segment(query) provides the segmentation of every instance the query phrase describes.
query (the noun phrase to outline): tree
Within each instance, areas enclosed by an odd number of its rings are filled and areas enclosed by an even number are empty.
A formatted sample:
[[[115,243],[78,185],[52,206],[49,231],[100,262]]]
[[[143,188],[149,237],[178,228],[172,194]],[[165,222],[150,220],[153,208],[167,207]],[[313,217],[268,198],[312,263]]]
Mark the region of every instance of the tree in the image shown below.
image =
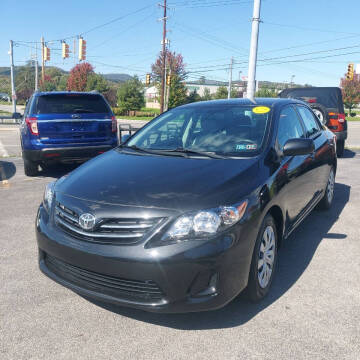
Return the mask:
[[[171,81],[169,95],[169,99],[168,108],[170,108],[184,104],[187,102],[187,93],[184,81],[186,78],[185,64],[184,64],[182,55],[174,52],[166,51],[166,59],[167,70],[171,75]],[[157,88],[160,95],[161,83],[161,78],[163,66],[163,59],[161,52],[156,62],[152,66],[152,76],[155,81],[155,85]]]
[[[273,98],[277,97],[277,93],[274,89],[266,88],[261,88],[256,92],[255,96],[258,97],[269,98]]]
[[[354,78],[353,80],[349,80],[345,78],[341,78],[341,85],[344,105],[349,111],[349,115],[351,114],[351,110],[360,102],[360,76],[355,74],[354,73]]]
[[[224,86],[219,86],[217,90],[214,97],[216,98],[214,99],[226,99],[228,96],[228,91],[226,87]]]
[[[206,81],[206,80],[205,76],[200,76],[199,81],[198,80],[199,84],[204,85]]]
[[[204,90],[204,94],[201,98],[202,101],[205,101],[212,100],[212,96],[209,88],[206,87]]]
[[[90,91],[95,90],[103,94],[107,92],[110,88],[110,87],[107,81],[102,75],[93,73],[89,73],[87,77],[86,90],[86,91]]]
[[[201,101],[201,97],[200,96],[197,92],[196,89],[190,93],[187,97],[187,102],[190,103],[194,102]]]
[[[141,82],[135,75],[133,78],[120,85],[118,89],[118,103],[120,110],[120,112],[125,113],[131,110],[140,110],[145,104],[143,88],[143,84]]]
[[[169,97],[168,108],[170,109],[175,107],[186,103],[187,101],[187,90],[184,83],[183,82],[177,75],[173,75],[172,77],[170,89],[169,93]]]
[[[94,73],[94,69],[92,65],[86,62],[84,62],[77,65],[71,69],[70,74],[68,78],[67,85],[67,90],[76,91],[85,91],[87,86],[87,82],[89,75]]]

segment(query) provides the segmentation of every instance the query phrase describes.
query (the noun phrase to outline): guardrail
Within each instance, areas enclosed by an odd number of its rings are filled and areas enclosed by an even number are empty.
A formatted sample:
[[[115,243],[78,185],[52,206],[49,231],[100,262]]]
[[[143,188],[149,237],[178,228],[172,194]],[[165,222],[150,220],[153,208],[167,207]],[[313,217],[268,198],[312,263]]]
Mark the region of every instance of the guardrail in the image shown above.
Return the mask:
[[[13,113],[13,114],[8,116],[2,115],[0,113],[0,123],[11,124],[19,124],[22,117],[23,116],[19,113]]]
[[[128,135],[132,136],[134,133],[140,129],[141,129],[141,126],[137,127],[135,127],[130,124],[120,124],[118,125],[119,133],[119,141],[121,144],[123,135]]]

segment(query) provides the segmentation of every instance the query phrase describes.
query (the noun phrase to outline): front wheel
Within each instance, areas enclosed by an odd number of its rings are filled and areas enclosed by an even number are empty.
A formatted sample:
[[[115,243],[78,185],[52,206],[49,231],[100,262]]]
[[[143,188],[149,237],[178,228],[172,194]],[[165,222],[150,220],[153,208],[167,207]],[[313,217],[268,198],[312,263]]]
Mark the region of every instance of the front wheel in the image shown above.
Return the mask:
[[[252,301],[257,302],[266,296],[269,291],[274,276],[277,259],[277,247],[278,237],[275,222],[272,216],[269,213],[264,219],[259,231],[255,245],[250,270],[248,284],[248,296]]]
[[[322,210],[326,210],[330,209],[331,206],[333,201],[334,196],[335,180],[335,173],[334,168],[331,168],[328,179],[327,185],[325,191],[325,193],[322,199],[319,203],[318,208]]]

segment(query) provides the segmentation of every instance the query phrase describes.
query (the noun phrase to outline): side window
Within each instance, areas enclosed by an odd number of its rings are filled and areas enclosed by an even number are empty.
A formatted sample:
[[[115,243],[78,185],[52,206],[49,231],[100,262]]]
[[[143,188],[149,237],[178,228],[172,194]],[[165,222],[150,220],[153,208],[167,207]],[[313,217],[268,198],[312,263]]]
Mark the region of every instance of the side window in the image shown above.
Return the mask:
[[[281,110],[278,126],[278,130],[277,139],[281,150],[287,141],[287,140],[295,138],[303,138],[305,137],[303,129],[298,116],[296,112],[292,106],[288,106]]]
[[[312,112],[307,108],[303,106],[297,106],[297,108],[304,123],[308,138],[315,134],[320,130],[320,128],[316,119]]]

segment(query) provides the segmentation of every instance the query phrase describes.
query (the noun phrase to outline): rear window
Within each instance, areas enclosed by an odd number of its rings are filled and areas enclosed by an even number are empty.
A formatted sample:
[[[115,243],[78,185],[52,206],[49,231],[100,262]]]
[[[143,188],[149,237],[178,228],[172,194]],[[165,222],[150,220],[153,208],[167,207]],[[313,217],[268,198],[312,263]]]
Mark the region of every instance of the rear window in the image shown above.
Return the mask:
[[[109,107],[102,97],[103,96],[98,95],[82,94],[60,94],[52,95],[45,95],[37,97],[34,103],[32,111],[33,114],[59,114],[82,113],[109,113],[110,111]]]
[[[312,88],[301,88],[287,89],[281,92],[279,96],[283,98],[293,98],[301,100],[312,103],[312,102],[319,103],[329,109],[335,109],[342,114],[344,112],[343,105],[341,90],[338,88],[320,88],[314,87]]]

